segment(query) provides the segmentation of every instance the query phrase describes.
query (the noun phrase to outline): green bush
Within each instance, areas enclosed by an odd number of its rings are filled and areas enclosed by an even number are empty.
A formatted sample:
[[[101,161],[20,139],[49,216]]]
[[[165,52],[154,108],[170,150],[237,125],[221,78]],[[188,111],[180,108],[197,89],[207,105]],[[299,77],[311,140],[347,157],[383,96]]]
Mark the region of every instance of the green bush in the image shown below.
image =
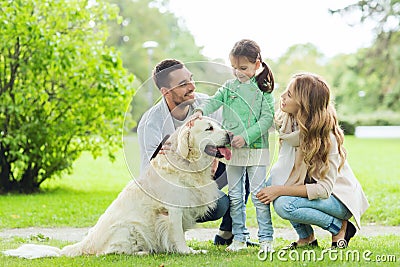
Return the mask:
[[[355,127],[354,123],[347,121],[340,121],[339,123],[341,127],[344,132],[345,135],[354,135],[355,133]]]
[[[340,124],[346,135],[354,135],[355,129],[358,126],[393,126],[400,125],[400,114],[390,111],[378,111],[374,113],[350,114],[345,114],[339,115]]]

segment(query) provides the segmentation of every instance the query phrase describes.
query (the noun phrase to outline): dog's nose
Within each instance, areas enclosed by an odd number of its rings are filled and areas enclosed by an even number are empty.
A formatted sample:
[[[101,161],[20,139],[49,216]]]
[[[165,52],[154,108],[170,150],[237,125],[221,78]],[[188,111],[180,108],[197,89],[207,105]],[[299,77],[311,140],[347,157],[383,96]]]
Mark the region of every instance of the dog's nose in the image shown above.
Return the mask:
[[[229,142],[230,144],[232,140],[234,136],[234,134],[233,133],[228,131],[226,136],[228,144]]]

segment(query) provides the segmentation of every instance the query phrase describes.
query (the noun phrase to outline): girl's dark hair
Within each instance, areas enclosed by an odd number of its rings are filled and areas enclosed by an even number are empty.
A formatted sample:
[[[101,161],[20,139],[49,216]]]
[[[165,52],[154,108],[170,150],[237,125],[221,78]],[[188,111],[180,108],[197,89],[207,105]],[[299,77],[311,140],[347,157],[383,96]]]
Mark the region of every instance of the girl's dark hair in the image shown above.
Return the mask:
[[[274,88],[274,79],[273,74],[271,70],[267,64],[262,60],[260,47],[257,43],[252,40],[246,39],[239,40],[241,41],[236,42],[230,53],[231,56],[236,57],[244,56],[252,63],[256,63],[257,59],[259,59],[263,67],[263,71],[256,76],[257,85],[261,91],[271,93]]]

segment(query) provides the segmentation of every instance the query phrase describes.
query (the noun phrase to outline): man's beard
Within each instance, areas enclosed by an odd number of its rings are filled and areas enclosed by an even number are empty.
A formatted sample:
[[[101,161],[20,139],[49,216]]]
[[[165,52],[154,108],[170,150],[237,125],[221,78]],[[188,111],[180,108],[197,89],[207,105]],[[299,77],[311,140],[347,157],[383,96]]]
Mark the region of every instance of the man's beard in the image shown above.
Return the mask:
[[[182,102],[173,101],[175,102],[173,103],[177,106],[176,107],[182,108],[181,109],[185,108],[185,107],[193,104],[194,103],[194,99],[188,99],[190,100],[186,100]]]

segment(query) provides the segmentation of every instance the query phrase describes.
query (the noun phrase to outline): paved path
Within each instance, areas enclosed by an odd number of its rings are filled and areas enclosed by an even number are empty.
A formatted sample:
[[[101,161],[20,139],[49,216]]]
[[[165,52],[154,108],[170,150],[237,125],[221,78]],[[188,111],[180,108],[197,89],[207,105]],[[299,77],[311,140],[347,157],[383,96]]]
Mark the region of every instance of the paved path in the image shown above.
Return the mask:
[[[86,234],[89,228],[47,228],[32,227],[28,228],[4,229],[0,230],[0,238],[10,238],[14,236],[23,237],[25,238],[36,235],[41,234],[52,239],[71,241],[80,241]],[[362,227],[358,234],[360,236],[396,235],[400,235],[400,226],[384,226],[368,225]],[[193,239],[200,241],[213,240],[216,233],[218,229],[197,228],[186,232],[186,237],[188,240]],[[294,230],[290,228],[275,228],[275,238],[282,238],[286,240],[292,241],[297,239],[297,236]],[[318,237],[330,236],[328,232],[315,227],[316,235]],[[257,228],[250,228],[249,230],[252,239],[257,239]]]

